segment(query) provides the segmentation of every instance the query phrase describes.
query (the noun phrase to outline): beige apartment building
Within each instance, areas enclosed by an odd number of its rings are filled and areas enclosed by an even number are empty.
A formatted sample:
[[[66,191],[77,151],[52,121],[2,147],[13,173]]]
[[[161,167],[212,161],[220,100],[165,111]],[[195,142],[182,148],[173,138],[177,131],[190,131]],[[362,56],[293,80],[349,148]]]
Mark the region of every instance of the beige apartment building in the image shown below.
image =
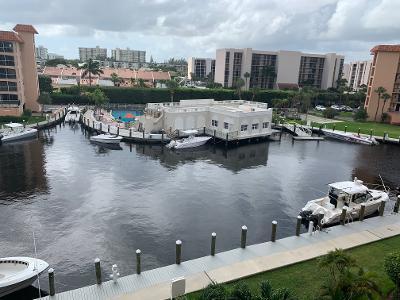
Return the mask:
[[[364,106],[368,114],[370,120],[374,120],[377,112],[377,121],[380,121],[382,117],[382,113],[387,113],[391,124],[400,124],[400,45],[378,45],[371,49],[371,53],[373,56],[372,65],[368,82],[368,87],[366,100]],[[376,91],[378,87],[383,87],[391,97],[385,104]]]
[[[327,89],[331,87],[336,87],[338,79],[343,72],[344,56],[333,53],[323,54],[312,54],[295,51],[264,51],[254,50],[250,48],[238,49],[228,48],[226,49],[218,49],[216,52],[215,75],[215,82],[221,83],[224,87],[232,87],[235,81],[240,78],[244,79],[246,83],[246,88],[275,88],[296,87],[307,85],[322,89]],[[246,79],[244,73],[249,73],[250,77]]]
[[[105,48],[101,48],[98,46],[94,47],[96,48],[91,48],[79,47],[79,57],[80,61],[85,62],[90,59],[94,59],[103,60],[107,58],[107,49]]]
[[[33,111],[40,111],[40,106],[37,101],[39,94],[38,76],[36,67],[35,52],[35,42],[34,35],[38,33],[32,25],[27,25],[17,24],[12,31],[0,31],[0,116],[10,115],[15,116],[21,115],[24,109],[29,109]]]
[[[368,84],[369,73],[372,65],[372,61],[366,60],[364,61],[356,61],[348,63],[344,65],[343,78],[347,80],[347,86],[351,88],[353,90],[358,91],[360,87],[360,86],[364,85],[367,86]]]
[[[215,73],[215,64],[216,60],[211,58],[203,58],[189,57],[188,60],[188,64],[187,68],[188,76],[189,79],[192,79],[192,75],[197,78],[206,78],[210,76],[214,79]]]
[[[121,62],[136,63],[141,64],[145,63],[146,51],[133,50],[129,49],[130,48],[124,49],[117,48],[111,50],[111,57],[117,62]]]

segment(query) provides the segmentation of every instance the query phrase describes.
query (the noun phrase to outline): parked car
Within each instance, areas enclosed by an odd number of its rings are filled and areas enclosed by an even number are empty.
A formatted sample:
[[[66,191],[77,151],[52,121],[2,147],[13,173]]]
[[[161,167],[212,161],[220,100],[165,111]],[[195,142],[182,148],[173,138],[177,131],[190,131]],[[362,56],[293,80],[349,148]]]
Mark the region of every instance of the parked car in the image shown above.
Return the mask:
[[[325,107],[321,105],[318,105],[314,108],[319,111],[323,111],[327,109]]]
[[[341,111],[341,107],[338,105],[331,105],[331,108],[337,110],[337,111]]]
[[[345,111],[349,112],[353,112],[353,108],[352,108],[349,106],[345,106]]]

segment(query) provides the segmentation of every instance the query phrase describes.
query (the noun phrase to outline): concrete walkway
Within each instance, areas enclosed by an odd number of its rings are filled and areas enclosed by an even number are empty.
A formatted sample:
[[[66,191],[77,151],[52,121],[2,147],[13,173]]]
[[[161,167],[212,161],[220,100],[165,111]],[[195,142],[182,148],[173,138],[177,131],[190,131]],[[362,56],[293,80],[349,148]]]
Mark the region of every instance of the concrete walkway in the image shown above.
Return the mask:
[[[188,293],[202,289],[212,282],[224,283],[295,263],[311,259],[325,254],[329,251],[338,248],[347,249],[366,244],[400,234],[400,215],[391,214],[383,217],[376,217],[342,226],[337,226],[330,228],[323,232],[318,232],[311,235],[307,233],[303,234],[299,237],[294,236],[272,242],[268,242],[249,246],[244,249],[240,248],[224,252],[218,253],[214,256],[208,256],[184,262],[180,265],[172,265],[143,272],[139,275],[131,275],[120,278],[117,283],[110,281],[58,294],[52,297],[46,297],[41,299],[103,299],[124,300],[139,299],[143,300],[152,299],[166,299],[170,297],[170,285],[171,279],[184,276],[186,280],[186,292]],[[238,233],[238,243],[240,237]]]

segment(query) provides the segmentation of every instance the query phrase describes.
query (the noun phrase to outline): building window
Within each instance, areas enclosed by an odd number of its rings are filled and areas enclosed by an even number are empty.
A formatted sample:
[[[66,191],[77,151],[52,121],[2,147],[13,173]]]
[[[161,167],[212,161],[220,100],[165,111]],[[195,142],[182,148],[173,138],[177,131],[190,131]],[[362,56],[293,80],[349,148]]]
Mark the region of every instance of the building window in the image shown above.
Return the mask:
[[[218,127],[218,121],[216,120],[212,120],[212,126],[214,127]]]
[[[242,53],[238,52],[236,52],[234,53],[233,66],[232,83],[235,84],[241,77],[242,59]]]
[[[229,129],[229,123],[225,122],[224,123],[224,129]]]
[[[250,76],[250,88],[256,87],[261,88],[268,88],[272,89],[276,80],[276,71],[277,57],[276,55],[262,54],[252,54],[252,60]]]
[[[15,65],[14,61],[14,57],[9,55],[0,55],[0,65],[5,66],[13,66]]]
[[[241,129],[242,133],[243,131],[247,131],[248,125],[241,125]]]
[[[13,43],[5,41],[0,41],[0,52],[13,52]]]
[[[14,69],[4,68],[0,68],[0,78],[12,79],[16,79],[16,73]]]
[[[257,122],[256,124],[252,124],[252,130],[254,130],[258,129],[259,124]]]
[[[269,128],[269,122],[263,122],[263,126],[264,130],[265,128]]]
[[[230,52],[226,52],[225,61],[224,78],[224,87],[228,87],[229,79],[229,73],[230,57]]]
[[[17,91],[17,83],[15,82],[4,81],[0,81],[0,91]]]
[[[0,94],[0,102],[14,101],[18,101],[18,95],[14,94]]]

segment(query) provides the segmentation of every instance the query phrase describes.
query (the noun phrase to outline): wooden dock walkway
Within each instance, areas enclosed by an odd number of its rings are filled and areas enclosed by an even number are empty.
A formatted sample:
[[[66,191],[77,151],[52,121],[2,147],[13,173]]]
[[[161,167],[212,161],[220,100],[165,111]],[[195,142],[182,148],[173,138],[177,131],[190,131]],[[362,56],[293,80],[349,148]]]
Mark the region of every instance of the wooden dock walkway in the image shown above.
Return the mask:
[[[147,271],[137,274],[120,277],[117,282],[109,281],[41,298],[47,300],[76,300],[80,299],[91,300],[111,299],[126,300],[139,299],[143,300],[152,299],[169,299],[171,294],[171,280],[180,277],[184,277],[186,281],[186,293],[199,290],[214,282],[222,283],[231,281],[317,257],[337,248],[347,249],[377,241],[400,234],[400,214],[391,213],[381,217],[376,217],[344,225],[340,225],[326,229],[321,232],[307,233],[282,239],[249,246],[215,254],[215,256],[207,256],[173,265]],[[111,271],[103,277],[108,277]],[[93,281],[96,282],[95,277],[93,273]]]

